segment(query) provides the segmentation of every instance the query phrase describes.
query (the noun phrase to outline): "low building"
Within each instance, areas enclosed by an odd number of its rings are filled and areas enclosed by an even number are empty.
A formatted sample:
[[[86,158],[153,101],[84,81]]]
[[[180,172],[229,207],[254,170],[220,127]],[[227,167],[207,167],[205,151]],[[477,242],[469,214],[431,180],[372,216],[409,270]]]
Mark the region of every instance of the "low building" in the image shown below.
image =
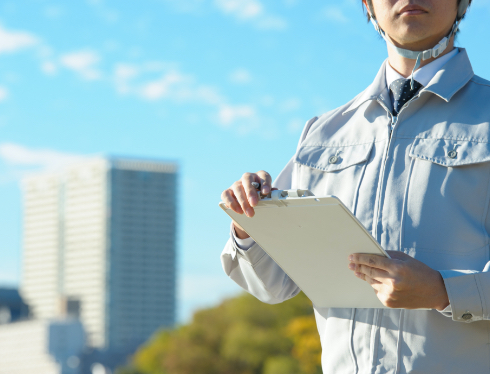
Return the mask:
[[[17,289],[4,288],[0,288],[0,325],[1,325],[21,320],[28,318],[29,312],[29,308],[24,302],[19,293]]]
[[[85,346],[85,336],[83,328],[80,322],[75,320],[56,321],[38,320],[30,320],[0,325],[0,374],[82,374],[81,363]]]

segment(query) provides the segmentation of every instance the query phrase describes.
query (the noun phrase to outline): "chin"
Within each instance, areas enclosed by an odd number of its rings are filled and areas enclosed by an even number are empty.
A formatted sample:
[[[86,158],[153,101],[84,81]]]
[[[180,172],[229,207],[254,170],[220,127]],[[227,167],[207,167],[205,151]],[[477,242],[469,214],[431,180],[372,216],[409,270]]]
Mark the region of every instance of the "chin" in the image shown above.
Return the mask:
[[[411,43],[418,42],[422,40],[427,38],[431,33],[430,28],[424,25],[417,22],[410,22],[412,23],[407,23],[401,26],[396,32],[397,41],[398,40],[404,43]]]

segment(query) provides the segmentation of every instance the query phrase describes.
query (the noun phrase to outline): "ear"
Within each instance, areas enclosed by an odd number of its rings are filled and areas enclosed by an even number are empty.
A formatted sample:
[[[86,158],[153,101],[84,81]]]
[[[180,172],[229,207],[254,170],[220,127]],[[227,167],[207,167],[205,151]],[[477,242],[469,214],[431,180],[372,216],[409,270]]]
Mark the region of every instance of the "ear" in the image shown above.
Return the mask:
[[[369,7],[367,3],[367,0],[362,0],[364,7],[365,5],[366,10],[371,17],[371,13]]]

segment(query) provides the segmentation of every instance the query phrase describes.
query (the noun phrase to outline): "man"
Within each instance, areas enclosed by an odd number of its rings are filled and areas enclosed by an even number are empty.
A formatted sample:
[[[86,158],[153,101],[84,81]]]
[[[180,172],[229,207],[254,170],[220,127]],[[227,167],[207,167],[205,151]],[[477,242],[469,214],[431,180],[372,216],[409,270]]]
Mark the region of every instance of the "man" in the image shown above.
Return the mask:
[[[314,308],[322,346],[322,365],[324,373],[490,373],[490,363],[490,189],[490,83],[474,75],[465,49],[454,47],[454,36],[470,2],[466,0],[362,0],[373,23],[388,44],[388,55],[373,83],[346,105],[311,120],[306,124],[295,155],[276,179],[275,186],[280,189],[309,189],[316,195],[336,195],[354,213],[393,259],[353,253],[346,261],[353,274],[371,284],[380,300],[389,309],[368,309]],[[296,295],[300,289],[237,224],[232,224],[231,237],[221,255],[224,271],[240,286],[264,302],[279,303]],[[267,172],[247,173],[222,194],[222,199],[231,209],[251,217],[259,198],[251,182],[260,182],[263,195],[271,191],[271,178]]]

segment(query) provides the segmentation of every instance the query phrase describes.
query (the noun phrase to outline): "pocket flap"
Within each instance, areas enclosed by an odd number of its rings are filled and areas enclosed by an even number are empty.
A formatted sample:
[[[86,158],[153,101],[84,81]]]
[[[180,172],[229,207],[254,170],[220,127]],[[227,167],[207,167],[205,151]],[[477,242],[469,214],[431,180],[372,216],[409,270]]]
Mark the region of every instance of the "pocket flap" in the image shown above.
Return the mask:
[[[329,172],[342,170],[350,166],[365,162],[368,158],[373,146],[373,141],[368,143],[343,146],[302,146],[298,151],[295,158],[295,162],[313,168]]]
[[[426,160],[439,165],[450,167],[454,167],[486,162],[490,161],[490,143],[451,139],[416,139],[411,148],[410,153],[410,157]]]

